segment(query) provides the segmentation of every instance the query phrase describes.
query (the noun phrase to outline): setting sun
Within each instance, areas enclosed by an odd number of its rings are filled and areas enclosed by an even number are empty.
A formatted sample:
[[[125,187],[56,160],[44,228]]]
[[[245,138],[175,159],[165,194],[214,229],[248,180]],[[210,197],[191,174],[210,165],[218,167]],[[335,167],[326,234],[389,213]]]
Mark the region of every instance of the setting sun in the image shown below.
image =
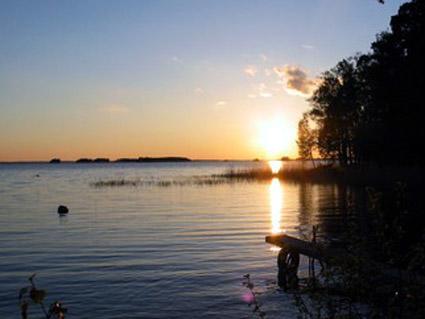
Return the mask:
[[[270,168],[273,174],[278,174],[282,166],[282,161],[278,160],[272,160],[268,162]]]
[[[284,156],[292,144],[292,140],[291,136],[293,135],[289,127],[286,126],[284,121],[280,118],[275,119],[259,124],[259,137],[258,139],[259,145],[262,149],[267,159],[276,159]]]

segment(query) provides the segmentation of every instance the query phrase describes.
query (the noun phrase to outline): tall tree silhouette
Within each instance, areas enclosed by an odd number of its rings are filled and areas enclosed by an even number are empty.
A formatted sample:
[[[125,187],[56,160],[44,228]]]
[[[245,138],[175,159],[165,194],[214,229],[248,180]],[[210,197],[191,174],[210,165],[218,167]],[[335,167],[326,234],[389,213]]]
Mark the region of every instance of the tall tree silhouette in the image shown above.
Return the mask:
[[[298,124],[298,137],[297,141],[299,156],[304,160],[311,160],[315,168],[315,165],[313,153],[315,148],[316,142],[316,130],[312,129],[309,122],[310,121],[310,117],[308,113],[304,113],[302,118]]]
[[[376,41],[372,43],[370,53],[341,60],[333,69],[322,73],[320,84],[310,99],[311,108],[309,114],[318,127],[317,148],[323,157],[338,159],[342,166],[373,163],[380,165],[425,165],[425,160],[421,153],[421,147],[425,139],[425,106],[423,100],[423,91],[425,87],[424,49],[425,41],[425,0],[414,0],[401,6],[397,15],[393,16],[390,24],[391,30],[378,35]]]

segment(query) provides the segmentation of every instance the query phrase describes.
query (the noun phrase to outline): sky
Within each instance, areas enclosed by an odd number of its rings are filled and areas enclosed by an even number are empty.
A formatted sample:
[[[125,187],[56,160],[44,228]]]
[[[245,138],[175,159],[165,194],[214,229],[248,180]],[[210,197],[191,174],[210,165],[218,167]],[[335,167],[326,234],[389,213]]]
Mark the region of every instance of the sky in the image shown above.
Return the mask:
[[[359,52],[367,52],[377,33],[388,29],[390,18],[404,1],[389,0],[383,5],[373,0],[306,0],[300,1],[278,0],[237,0],[41,1],[0,0],[0,161],[48,160],[56,156],[65,160],[101,157],[111,158],[149,156],[185,156],[195,159],[246,159],[297,156],[296,137],[297,123],[308,106],[307,99],[317,82],[320,73],[335,65],[339,60]]]

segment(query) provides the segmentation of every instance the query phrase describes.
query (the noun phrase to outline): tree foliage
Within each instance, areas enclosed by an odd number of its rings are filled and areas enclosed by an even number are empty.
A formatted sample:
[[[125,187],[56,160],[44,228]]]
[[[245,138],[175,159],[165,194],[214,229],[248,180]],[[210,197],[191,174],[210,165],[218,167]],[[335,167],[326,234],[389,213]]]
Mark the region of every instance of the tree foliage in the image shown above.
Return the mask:
[[[414,0],[401,6],[397,14],[391,18],[390,31],[379,34],[371,46],[371,51],[366,54],[360,54],[338,62],[336,66],[322,74],[320,83],[310,99],[311,108],[308,113],[317,125],[317,135],[316,146],[322,157],[337,159],[342,166],[374,163],[380,165],[421,165],[425,163],[420,148],[425,138],[423,90],[425,86],[424,50],[425,40],[425,0]]]
[[[306,160],[312,160],[314,165],[313,153],[315,148],[316,142],[316,131],[310,127],[310,117],[308,113],[304,113],[302,118],[298,124],[298,138],[297,143],[299,151],[299,155],[301,159]]]

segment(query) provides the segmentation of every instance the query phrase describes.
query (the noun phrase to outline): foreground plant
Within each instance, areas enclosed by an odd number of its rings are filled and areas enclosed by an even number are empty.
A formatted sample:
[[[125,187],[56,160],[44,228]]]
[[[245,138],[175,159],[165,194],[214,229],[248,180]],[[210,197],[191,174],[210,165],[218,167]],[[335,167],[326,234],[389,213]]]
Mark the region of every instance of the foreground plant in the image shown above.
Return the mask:
[[[20,289],[19,296],[19,305],[22,319],[28,319],[28,311],[30,304],[39,305],[46,319],[54,318],[55,319],[65,319],[65,314],[67,311],[67,309],[63,307],[62,303],[59,301],[55,301],[50,305],[49,310],[47,310],[44,301],[47,294],[45,290],[36,288],[34,279],[36,274],[34,274],[28,278],[30,285],[26,287]]]
[[[259,303],[257,299],[257,295],[254,289],[254,284],[251,280],[250,278],[250,274],[247,274],[242,277],[244,278],[243,285],[249,289],[248,293],[244,295],[243,299],[247,302],[250,307],[253,306],[253,313],[257,315],[260,319],[266,318],[266,314],[261,308],[261,303]]]
[[[410,209],[415,208],[410,201],[406,185],[398,183],[393,190],[383,193],[371,188],[367,188],[367,216],[368,220],[367,237],[362,230],[363,224],[353,220],[348,222],[343,240],[345,244],[342,253],[327,260],[326,266],[317,279],[308,278],[299,291],[294,294],[295,302],[300,314],[300,318],[312,319],[321,318],[397,318],[416,319],[425,318],[425,273],[424,269],[425,259],[425,235],[415,234],[412,230],[411,220],[415,215]]]

